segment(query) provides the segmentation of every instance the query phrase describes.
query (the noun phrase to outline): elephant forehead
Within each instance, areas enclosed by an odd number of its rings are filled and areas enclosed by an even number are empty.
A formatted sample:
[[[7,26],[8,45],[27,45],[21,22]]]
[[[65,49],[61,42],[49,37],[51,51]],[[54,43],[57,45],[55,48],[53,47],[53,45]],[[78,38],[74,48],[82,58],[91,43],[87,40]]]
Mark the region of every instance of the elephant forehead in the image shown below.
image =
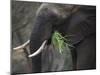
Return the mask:
[[[61,17],[64,18],[68,16],[71,12],[73,7],[74,7],[74,5],[62,4],[56,4],[48,3],[44,3],[42,4],[41,5],[39,9],[38,9],[37,13],[38,15],[40,11],[41,12],[43,10],[49,10],[49,13],[51,11],[57,15],[57,16],[61,18]]]

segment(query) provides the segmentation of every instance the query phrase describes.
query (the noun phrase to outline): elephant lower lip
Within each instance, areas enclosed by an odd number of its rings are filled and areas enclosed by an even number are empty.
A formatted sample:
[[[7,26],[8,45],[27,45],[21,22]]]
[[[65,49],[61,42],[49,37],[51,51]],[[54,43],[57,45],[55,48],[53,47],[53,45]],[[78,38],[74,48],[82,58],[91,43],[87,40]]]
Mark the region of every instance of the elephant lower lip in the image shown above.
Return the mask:
[[[35,50],[37,51],[33,53],[28,56],[29,58],[30,56],[30,58],[35,56],[39,54],[39,52],[40,54],[47,42],[47,40],[45,40],[42,44],[38,50]]]

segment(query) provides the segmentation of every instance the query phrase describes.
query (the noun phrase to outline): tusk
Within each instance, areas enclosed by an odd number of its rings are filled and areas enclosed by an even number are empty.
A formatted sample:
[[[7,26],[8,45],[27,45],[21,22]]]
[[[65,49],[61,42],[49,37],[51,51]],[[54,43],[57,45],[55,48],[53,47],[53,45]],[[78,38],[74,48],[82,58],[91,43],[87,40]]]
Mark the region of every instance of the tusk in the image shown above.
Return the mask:
[[[30,41],[29,39],[28,41],[21,45],[17,47],[13,48],[13,50],[17,50],[25,48],[29,43]]]
[[[33,57],[39,54],[43,49],[47,41],[48,40],[45,40],[37,51],[32,54],[31,54],[27,57]]]

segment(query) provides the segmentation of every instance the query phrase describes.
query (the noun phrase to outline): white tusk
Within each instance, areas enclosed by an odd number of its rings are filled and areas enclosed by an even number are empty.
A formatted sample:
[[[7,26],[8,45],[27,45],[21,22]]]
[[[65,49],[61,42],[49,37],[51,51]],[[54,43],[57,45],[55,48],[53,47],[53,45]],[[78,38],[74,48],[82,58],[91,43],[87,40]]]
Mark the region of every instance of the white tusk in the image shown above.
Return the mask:
[[[48,40],[45,40],[37,51],[32,54],[31,54],[27,57],[33,57],[39,54],[43,49],[47,41]]]
[[[17,50],[25,48],[29,43],[30,41],[29,39],[28,41],[21,45],[17,47],[13,48],[13,50]]]

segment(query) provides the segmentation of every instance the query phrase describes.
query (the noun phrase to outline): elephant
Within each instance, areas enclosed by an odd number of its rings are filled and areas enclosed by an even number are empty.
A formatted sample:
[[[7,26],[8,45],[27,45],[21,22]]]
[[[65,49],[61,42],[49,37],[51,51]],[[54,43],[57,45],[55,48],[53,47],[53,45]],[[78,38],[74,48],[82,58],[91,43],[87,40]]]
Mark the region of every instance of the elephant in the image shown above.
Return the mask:
[[[72,60],[72,68],[68,70],[79,70],[92,69],[96,69],[96,6],[81,5],[65,4],[46,3],[42,3],[40,7],[38,9],[36,13],[36,16],[34,21],[33,28],[30,38],[30,53],[32,54],[36,52],[41,46],[43,44],[47,46],[41,51],[43,52],[39,52],[38,55],[31,57],[32,61],[33,72],[35,73],[44,72],[59,71],[63,71],[64,69],[57,70],[57,68],[54,70],[48,69],[45,67],[49,65],[46,64],[42,65],[42,61],[44,61],[46,60],[48,62],[50,61],[47,59],[51,59],[48,57],[52,56],[50,57],[55,60],[57,59],[52,57],[57,53],[56,52],[52,46],[51,44],[51,40],[52,34],[56,31],[60,32],[64,37],[67,33],[67,35],[71,35],[73,36],[69,36],[70,42],[74,47],[70,52],[71,52]],[[58,57],[57,63],[64,61],[62,60],[63,58]],[[46,68],[46,70],[42,71],[43,68]],[[43,54],[45,56],[42,58]],[[51,67],[50,65],[48,68]],[[53,53],[53,56],[52,55]]]

